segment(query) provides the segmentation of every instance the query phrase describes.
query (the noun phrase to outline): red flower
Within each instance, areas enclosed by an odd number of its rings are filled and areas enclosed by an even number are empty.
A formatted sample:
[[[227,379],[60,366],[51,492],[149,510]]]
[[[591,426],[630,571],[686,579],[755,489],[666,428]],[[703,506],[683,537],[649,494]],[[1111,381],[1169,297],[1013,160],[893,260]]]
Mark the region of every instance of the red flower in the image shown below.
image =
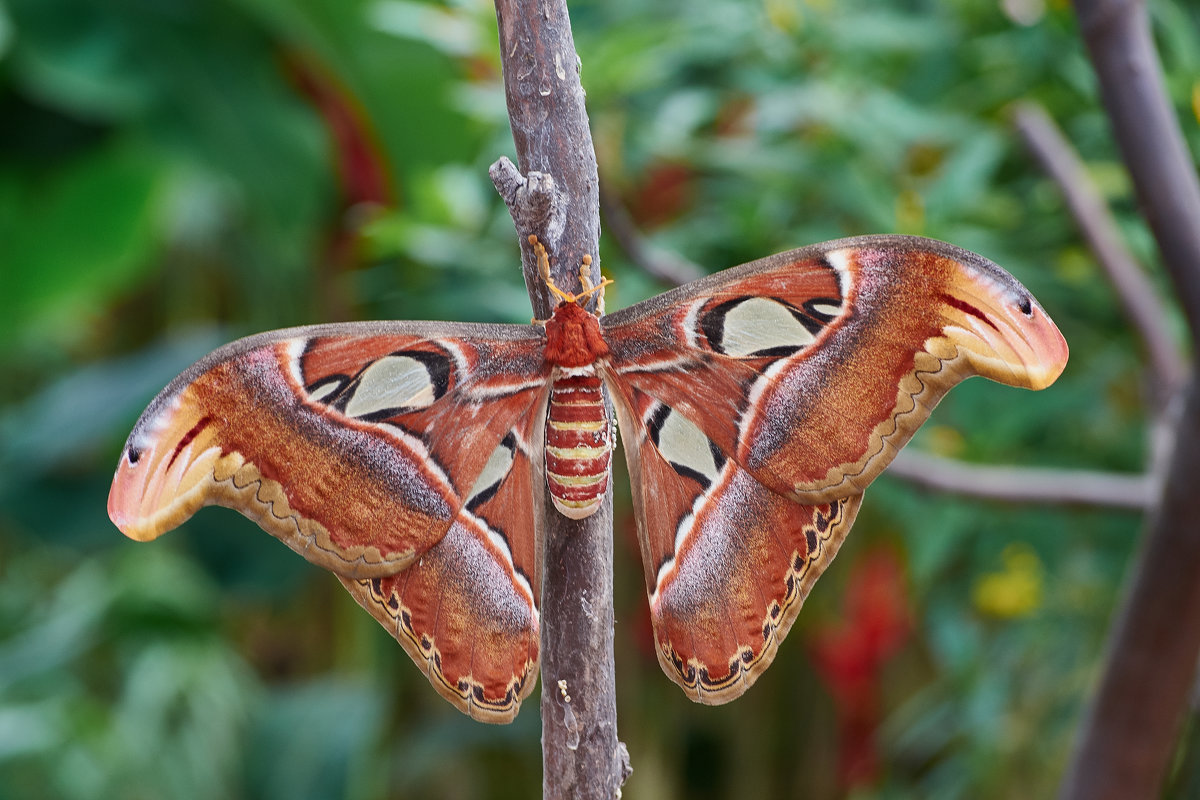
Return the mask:
[[[869,784],[878,776],[879,764],[874,734],[881,720],[880,699],[881,674],[886,661],[899,649],[910,633],[911,623],[900,560],[891,549],[879,549],[863,555],[853,567],[846,590],[844,619],[814,632],[809,643],[815,669],[833,696],[839,719],[839,777],[844,787]]]

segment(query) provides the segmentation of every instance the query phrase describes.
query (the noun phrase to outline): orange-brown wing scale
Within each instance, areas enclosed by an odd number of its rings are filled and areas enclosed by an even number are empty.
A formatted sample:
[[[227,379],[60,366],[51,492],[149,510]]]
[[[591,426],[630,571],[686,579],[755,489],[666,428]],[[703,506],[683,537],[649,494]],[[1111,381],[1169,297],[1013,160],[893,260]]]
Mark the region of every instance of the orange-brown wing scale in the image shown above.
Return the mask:
[[[811,587],[836,554],[856,515],[862,495],[811,505],[800,504],[763,486],[721,451],[683,415],[639,392],[616,402],[628,458],[658,659],[665,673],[695,701],[710,704],[725,703],[743,693],[772,662],[779,644],[789,631]]]
[[[854,519],[863,491],[953,384],[973,373],[1032,389],[1050,384],[1065,364],[1066,344],[1039,306],[1008,274],[976,255],[931,240],[889,236],[827,242],[723,272],[603,319],[607,348],[596,367],[611,389],[624,432],[660,663],[693,699],[717,704],[741,694],[768,665],[809,589],[831,560]],[[108,508],[115,523],[132,538],[152,539],[207,504],[229,505],[247,515],[310,560],[334,571],[359,602],[392,632],[443,695],[474,717],[493,722],[511,719],[536,678],[543,436],[550,377],[542,331],[533,327],[410,323],[372,323],[296,329],[253,337],[218,350],[176,379],[149,407],[129,438],[114,480]]]
[[[511,717],[536,676],[537,600],[540,589],[537,537],[530,505],[529,444],[519,453],[515,438],[539,429],[548,390],[540,330],[532,327],[423,323],[368,323],[292,329],[248,338],[215,351],[171,383],[150,406],[132,431],[118,466],[109,500],[110,517],[130,537],[147,541],[182,523],[204,504],[226,505],[243,513],[312,562],[333,571],[351,587],[372,579],[398,580],[406,569],[414,569],[406,602],[455,602],[448,588],[503,577],[506,582],[486,587],[491,603],[464,611],[421,608],[411,631],[398,630],[360,589],[350,591],[390,629],[445,696],[445,686],[468,686],[456,701],[464,711],[496,721]],[[439,635],[459,635],[450,622],[508,608],[504,623],[474,629],[483,645],[471,656],[472,637],[441,641]],[[501,496],[521,511],[505,516],[485,508]],[[421,636],[439,652],[437,669],[430,668]],[[437,590],[418,591],[432,579]],[[457,602],[476,602],[465,594]]]
[[[634,487],[635,507],[660,660],[666,672],[696,700],[722,703],[740,694],[767,665],[810,585],[832,558],[852,522],[864,489],[885,467],[952,386],[972,374],[1035,390],[1051,384],[1065,366],[1068,347],[1056,327],[1020,283],[991,262],[954,246],[917,237],[869,236],[815,245],[721,272],[601,319],[611,355],[600,366],[614,397]],[[825,527],[829,537],[811,548],[808,532]],[[791,615],[777,621],[770,612],[776,602]],[[787,605],[780,600],[795,584],[804,586]],[[751,604],[750,584],[762,595]]]
[[[486,722],[507,722],[516,715],[521,700],[532,690],[537,678],[540,631],[536,609],[541,547],[541,470],[537,460],[529,458],[536,448],[540,415],[530,416],[524,429],[515,429],[496,447],[461,513],[444,537],[404,571],[387,577],[356,579],[338,576],[354,598],[396,637],[441,695],[474,718]]]

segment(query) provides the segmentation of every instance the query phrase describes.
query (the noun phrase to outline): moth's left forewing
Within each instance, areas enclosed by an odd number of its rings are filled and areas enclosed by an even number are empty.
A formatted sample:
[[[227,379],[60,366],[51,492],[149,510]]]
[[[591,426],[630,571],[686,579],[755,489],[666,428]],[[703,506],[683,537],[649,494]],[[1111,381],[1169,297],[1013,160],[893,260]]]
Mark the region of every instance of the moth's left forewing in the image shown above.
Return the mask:
[[[885,468],[950,389],[965,378],[980,375],[1013,386],[1038,390],[1052,383],[1066,365],[1067,347],[1061,333],[1025,288],[1000,267],[975,254],[947,244],[914,237],[880,236],[832,242],[821,256],[848,280],[844,313],[832,320],[818,347],[803,349],[773,366],[755,388],[744,416],[738,458],[771,485],[792,491],[795,498],[811,503],[861,491]]]
[[[719,273],[605,318],[606,334],[617,379],[683,413],[765,485],[805,502],[820,502],[861,492],[886,466],[953,384],[977,374],[1012,385],[1040,389],[1053,381],[1064,367],[1068,349],[1060,333],[1031,295],[1009,274],[980,256],[942,242],[907,236],[867,236],[814,245]]]

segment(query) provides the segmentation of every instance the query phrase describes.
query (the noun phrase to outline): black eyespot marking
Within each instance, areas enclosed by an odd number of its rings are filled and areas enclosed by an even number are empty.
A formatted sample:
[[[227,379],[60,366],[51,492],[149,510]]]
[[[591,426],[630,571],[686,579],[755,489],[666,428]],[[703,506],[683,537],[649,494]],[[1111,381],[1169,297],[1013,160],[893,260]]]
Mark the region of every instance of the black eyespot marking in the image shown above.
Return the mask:
[[[669,407],[660,403],[657,406],[646,422],[647,428],[652,440],[656,447],[660,445],[660,438],[661,432],[671,411]]]
[[[139,448],[131,446],[127,452],[127,457],[129,464],[133,465],[137,464],[141,457],[142,452]]]
[[[321,380],[306,386],[305,390],[308,395],[326,404],[333,405],[340,401],[336,400],[350,381],[350,376],[339,374],[325,377]]]
[[[1021,313],[1028,317],[1032,317],[1032,302],[1029,296],[1026,295],[1021,297],[1018,307]]]
[[[701,315],[698,326],[711,348],[718,353],[740,357],[763,358],[784,358],[799,352],[805,348],[841,315],[842,302],[839,298],[819,297],[805,301],[801,307],[796,307],[782,297],[744,296],[725,301],[710,308]],[[777,312],[788,313],[807,333],[808,337],[780,333],[777,344],[764,343],[762,348],[752,351],[745,351],[746,342],[735,334],[731,343],[726,335],[730,333],[729,327],[730,314],[744,315],[748,313],[748,309],[757,308],[761,311],[761,304],[765,301],[778,306]],[[752,303],[760,305],[741,308],[745,303]]]
[[[671,466],[679,475],[697,481],[706,491],[712,484],[712,476],[700,472],[695,469],[671,459],[669,452],[663,452],[662,433],[669,419],[674,412],[671,408],[663,404],[659,403],[646,421],[646,425],[652,441]],[[713,475],[718,474],[724,466],[726,457],[716,445],[705,437],[713,463]]]

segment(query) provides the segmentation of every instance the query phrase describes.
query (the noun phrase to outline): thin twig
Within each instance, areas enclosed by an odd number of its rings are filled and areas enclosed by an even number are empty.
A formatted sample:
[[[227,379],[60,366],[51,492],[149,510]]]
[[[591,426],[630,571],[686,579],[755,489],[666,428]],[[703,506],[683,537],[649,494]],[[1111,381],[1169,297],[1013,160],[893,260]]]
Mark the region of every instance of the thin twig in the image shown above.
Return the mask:
[[[1162,260],[1174,284],[1190,326],[1194,353],[1200,349],[1200,183],[1172,106],[1163,87],[1161,67],[1153,43],[1145,3],[1138,0],[1074,0],[1080,27],[1100,82],[1101,93],[1113,127],[1113,131],[1130,174],[1141,211],[1154,234]]]
[[[1014,118],[1016,126],[1030,149],[1060,189],[1074,218],[1113,286],[1130,322],[1140,335],[1148,356],[1154,406],[1160,414],[1182,386],[1187,376],[1187,364],[1166,323],[1166,308],[1142,268],[1125,245],[1118,232],[1117,224],[1082,161],[1043,107],[1033,101],[1017,105]]]
[[[902,451],[888,469],[887,474],[925,488],[986,499],[1025,504],[1083,505],[1144,511],[1153,504],[1157,494],[1152,479],[1144,475],[1126,475],[1087,470],[1071,470],[974,464],[920,452],[910,449]]]

